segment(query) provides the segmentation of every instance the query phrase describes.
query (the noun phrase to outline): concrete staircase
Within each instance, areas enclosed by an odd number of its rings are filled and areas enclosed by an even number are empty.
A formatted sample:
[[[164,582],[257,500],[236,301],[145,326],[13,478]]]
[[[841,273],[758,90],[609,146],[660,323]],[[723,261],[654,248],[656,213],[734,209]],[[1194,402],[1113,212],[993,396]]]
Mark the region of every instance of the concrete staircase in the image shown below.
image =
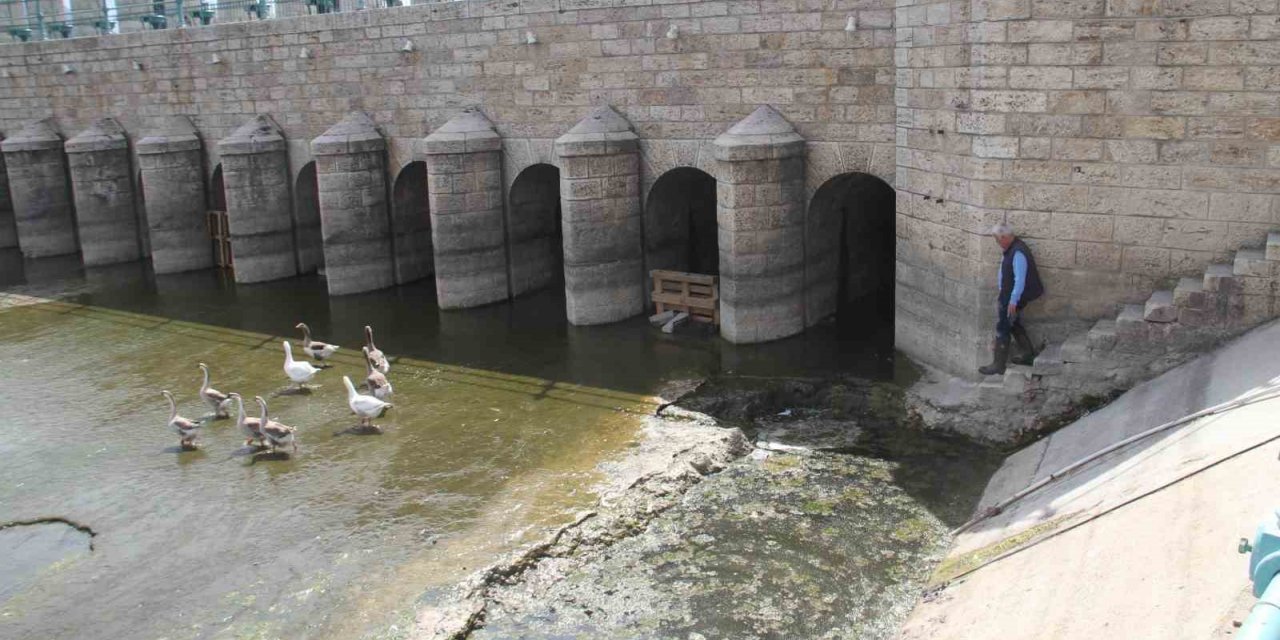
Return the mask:
[[[1114,319],[1099,320],[1089,330],[1075,334],[1060,343],[1049,344],[1037,355],[1033,366],[1010,365],[1003,376],[990,376],[979,386],[985,395],[1023,395],[1029,400],[1046,395],[1080,397],[1124,388],[1177,365],[1181,356],[1189,357],[1212,343],[1280,315],[1280,232],[1271,232],[1263,249],[1243,249],[1236,252],[1233,264],[1215,264],[1208,267],[1201,278],[1181,278],[1172,289],[1157,291],[1143,304],[1126,304]]]

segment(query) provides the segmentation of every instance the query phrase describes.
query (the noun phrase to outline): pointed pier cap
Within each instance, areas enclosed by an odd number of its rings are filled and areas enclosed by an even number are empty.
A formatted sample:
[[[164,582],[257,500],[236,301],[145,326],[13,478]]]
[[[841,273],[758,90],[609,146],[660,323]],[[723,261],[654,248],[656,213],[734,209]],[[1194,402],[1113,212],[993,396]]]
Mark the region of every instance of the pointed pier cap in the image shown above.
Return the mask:
[[[66,141],[65,146],[66,153],[80,153],[111,150],[128,149],[128,140],[123,127],[114,118],[105,117],[96,121],[88,128]]]
[[[367,113],[355,110],[310,143],[313,155],[329,155],[350,154],[381,151],[386,149],[385,140],[375,123]]]
[[[502,140],[490,121],[478,107],[469,107],[428,136],[423,140],[421,150],[426,155],[454,154],[501,150]]]
[[[135,143],[136,152],[140,155],[145,155],[201,149],[202,143],[194,125],[188,117],[184,115],[165,117],[143,137]]]
[[[218,150],[220,155],[239,155],[263,153],[286,150],[285,140],[279,127],[268,115],[259,114],[244,124],[218,143]]]
[[[0,144],[0,148],[3,152],[32,151],[52,149],[61,149],[63,145],[62,139],[53,125],[51,119],[46,118],[30,122]]]
[[[638,137],[634,132],[629,121],[609,105],[603,105],[596,108],[555,142],[558,154],[563,157],[590,155],[607,155],[636,152],[638,148]]]
[[[787,158],[804,153],[805,141],[795,130],[792,124],[773,108],[767,105],[762,105],[748,116],[731,127],[714,141],[715,156],[718,160],[729,161],[743,161]]]

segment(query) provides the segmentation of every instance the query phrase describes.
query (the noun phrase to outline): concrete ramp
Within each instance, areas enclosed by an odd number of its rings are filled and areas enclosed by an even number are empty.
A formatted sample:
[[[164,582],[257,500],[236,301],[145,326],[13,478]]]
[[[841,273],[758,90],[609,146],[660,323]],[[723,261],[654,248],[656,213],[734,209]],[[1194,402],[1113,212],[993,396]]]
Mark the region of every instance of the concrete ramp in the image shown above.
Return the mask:
[[[1280,399],[1262,401],[1197,420],[1126,447],[1028,497],[960,535],[934,579],[952,584],[920,603],[901,632],[901,638],[1221,638],[1248,610],[1247,558],[1236,553],[1237,539],[1251,536],[1260,519],[1280,504],[1275,478],[1280,471]],[[988,485],[979,512],[1081,458],[1147,429],[1280,383],[1280,323],[1271,323],[1129,392],[1110,405],[1010,456]]]

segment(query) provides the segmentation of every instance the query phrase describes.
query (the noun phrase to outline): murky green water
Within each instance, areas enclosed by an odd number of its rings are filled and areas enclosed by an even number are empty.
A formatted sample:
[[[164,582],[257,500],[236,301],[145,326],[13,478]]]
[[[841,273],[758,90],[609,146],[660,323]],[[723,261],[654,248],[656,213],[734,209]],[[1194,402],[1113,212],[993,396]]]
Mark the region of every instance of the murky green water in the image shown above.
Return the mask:
[[[822,334],[758,347],[734,348],[712,338],[662,336],[639,320],[591,329],[566,326],[561,296],[551,292],[463,313],[437,311],[430,282],[357,297],[329,298],[316,277],[252,286],[232,286],[213,271],[155,278],[142,264],[82,271],[71,261],[22,262],[0,253],[0,292],[61,299],[56,303],[26,304],[0,309],[0,414],[5,416],[0,447],[0,522],[50,516],[71,518],[94,529],[94,551],[40,564],[22,584],[0,576],[0,638],[359,638],[406,626],[416,600],[435,586],[450,584],[592,503],[597,463],[625,452],[652,400],[647,397],[664,379],[729,371],[765,374],[854,368],[875,376],[891,369],[890,354]],[[345,346],[334,368],[320,373],[313,395],[270,397],[273,418],[298,427],[301,452],[289,458],[254,455],[229,420],[210,422],[200,435],[200,451],[182,453],[165,425],[168,410],[158,390],[173,390],[183,415],[195,418],[207,413],[197,395],[200,361],[210,364],[217,389],[267,397],[285,387],[280,344],[297,321],[308,321],[318,338]],[[354,436],[339,376],[363,377],[358,351],[363,324],[373,324],[379,346],[392,357],[396,409],[382,420],[382,436]]]

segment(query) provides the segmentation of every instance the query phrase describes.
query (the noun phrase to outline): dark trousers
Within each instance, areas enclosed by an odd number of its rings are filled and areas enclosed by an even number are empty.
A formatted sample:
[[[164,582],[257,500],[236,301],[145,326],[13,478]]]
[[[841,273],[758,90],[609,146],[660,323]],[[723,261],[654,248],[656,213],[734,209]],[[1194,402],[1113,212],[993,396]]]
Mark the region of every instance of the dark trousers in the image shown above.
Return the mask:
[[[996,327],[997,340],[1001,343],[1009,343],[1011,334],[1016,326],[1020,331],[1022,327],[1021,319],[1023,310],[1026,306],[1021,304],[1016,308],[1017,313],[1011,318],[1008,313],[1008,306],[1007,302],[998,302],[998,321]]]

